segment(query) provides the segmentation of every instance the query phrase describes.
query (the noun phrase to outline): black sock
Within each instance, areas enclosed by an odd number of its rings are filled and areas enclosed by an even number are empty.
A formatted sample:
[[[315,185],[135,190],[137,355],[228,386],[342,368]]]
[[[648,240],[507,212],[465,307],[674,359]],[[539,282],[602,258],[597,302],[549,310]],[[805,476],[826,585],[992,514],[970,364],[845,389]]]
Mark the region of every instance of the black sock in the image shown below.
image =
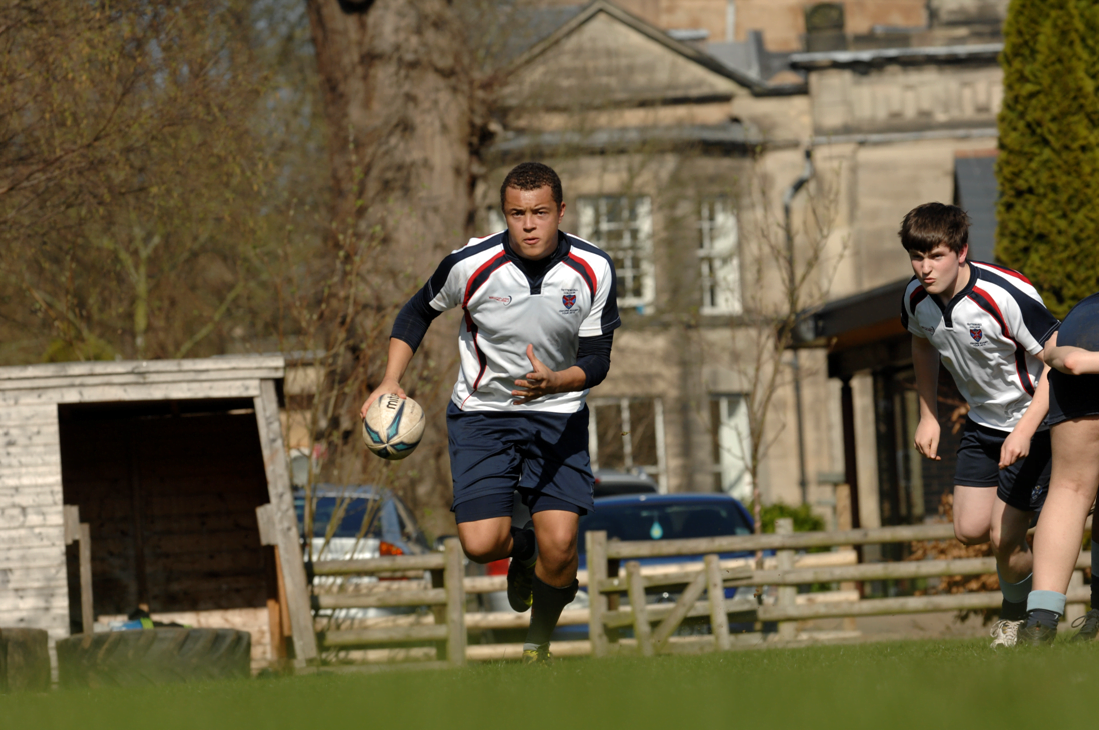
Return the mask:
[[[531,619],[526,641],[527,645],[542,645],[548,642],[563,609],[575,598],[578,588],[578,581],[574,580],[569,586],[559,588],[546,584],[535,575],[533,579],[533,595]]]
[[[1019,621],[1027,618],[1026,601],[1014,603],[1004,599],[1002,603],[1002,607],[1000,615],[1001,620]]]
[[[534,530],[512,527],[510,528],[513,545],[510,555],[510,557],[517,560],[521,563],[526,563],[534,556],[536,544]]]
[[[1027,627],[1042,626],[1056,630],[1061,616],[1055,612],[1044,609],[1033,609],[1027,613]]]
[[[1090,586],[1091,594],[1091,603],[1090,610],[1099,609],[1099,577],[1093,575]]]

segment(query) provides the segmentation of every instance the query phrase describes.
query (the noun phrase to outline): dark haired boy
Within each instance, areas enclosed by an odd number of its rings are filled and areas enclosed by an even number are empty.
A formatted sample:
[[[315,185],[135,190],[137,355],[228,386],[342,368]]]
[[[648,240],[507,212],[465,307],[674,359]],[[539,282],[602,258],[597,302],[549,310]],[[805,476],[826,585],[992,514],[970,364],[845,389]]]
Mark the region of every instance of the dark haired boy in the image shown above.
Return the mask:
[[[928,202],[905,215],[899,234],[915,275],[906,290],[902,304],[902,323],[912,333],[913,359],[921,413],[914,444],[921,455],[937,461],[940,432],[937,410],[938,373],[940,360],[950,373],[970,408],[957,456],[953,509],[955,536],[967,546],[992,541],[1003,599],[1000,619],[992,629],[993,646],[1014,646],[1026,616],[1026,598],[1030,591],[1033,556],[1025,539],[1034,511],[1040,508],[1050,480],[1050,433],[1042,425],[1048,409],[1048,387],[1041,357],[1043,346],[1059,326],[1032,284],[1020,272],[968,259],[968,216],[959,207]]]
[[[428,281],[398,314],[392,331],[385,378],[365,402],[362,411],[383,394],[406,395],[398,383],[433,319],[448,308],[461,307],[464,315],[459,333],[460,371],[447,412],[455,517],[463,549],[472,561],[485,563],[510,557],[507,598],[515,611],[532,610],[523,661],[546,662],[550,637],[564,607],[576,597],[578,518],[593,508],[593,476],[589,461],[587,391],[603,380],[609,369],[613,332],[620,324],[616,299],[616,276],[611,258],[589,242],[558,230],[565,209],[560,179],[550,167],[528,161],[509,171],[499,193],[508,230],[483,238],[475,238],[445,258]],[[513,493],[517,488],[532,513],[532,527],[512,528]]]

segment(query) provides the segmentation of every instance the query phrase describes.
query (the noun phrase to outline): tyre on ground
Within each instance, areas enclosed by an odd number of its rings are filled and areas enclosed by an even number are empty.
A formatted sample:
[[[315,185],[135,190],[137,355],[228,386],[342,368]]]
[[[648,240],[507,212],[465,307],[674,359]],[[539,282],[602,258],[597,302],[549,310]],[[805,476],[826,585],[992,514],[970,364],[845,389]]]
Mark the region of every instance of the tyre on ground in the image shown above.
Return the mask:
[[[51,665],[48,650],[48,632],[43,629],[19,628],[0,628],[0,692],[15,692],[26,691],[43,692],[50,690],[51,678]]]
[[[77,635],[57,642],[59,680],[62,687],[136,686],[203,681],[245,677],[250,675],[251,636],[248,632],[230,629],[153,628],[140,630]]]

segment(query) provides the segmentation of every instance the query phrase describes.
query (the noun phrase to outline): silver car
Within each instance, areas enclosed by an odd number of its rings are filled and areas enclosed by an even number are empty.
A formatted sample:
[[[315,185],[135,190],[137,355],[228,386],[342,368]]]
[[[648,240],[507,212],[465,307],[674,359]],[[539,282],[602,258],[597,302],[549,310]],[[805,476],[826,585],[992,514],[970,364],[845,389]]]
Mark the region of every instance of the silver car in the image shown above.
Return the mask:
[[[311,535],[303,546],[306,561],[366,559],[384,556],[421,554],[431,551],[422,531],[408,507],[388,489],[371,486],[344,486],[321,484],[312,489]],[[318,576],[313,579],[313,591],[321,593],[355,592],[356,586],[379,581],[376,576],[356,576],[352,577]],[[409,612],[413,609],[395,608],[370,608],[366,609],[329,609],[317,611],[317,616],[335,620],[371,618]],[[304,490],[294,490],[294,502],[301,534],[305,542],[306,495]]]

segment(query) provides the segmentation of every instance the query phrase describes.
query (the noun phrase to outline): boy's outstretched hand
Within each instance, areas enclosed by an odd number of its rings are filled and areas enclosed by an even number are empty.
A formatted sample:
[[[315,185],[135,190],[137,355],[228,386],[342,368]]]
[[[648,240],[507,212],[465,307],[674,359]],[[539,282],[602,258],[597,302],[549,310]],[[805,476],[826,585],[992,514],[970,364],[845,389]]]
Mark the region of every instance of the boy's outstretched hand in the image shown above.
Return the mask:
[[[941,432],[941,428],[937,420],[926,418],[922,418],[917,427],[914,439],[914,444],[919,453],[925,457],[932,460],[941,460],[937,453]]]
[[[528,344],[526,353],[532,367],[532,371],[526,374],[524,379],[513,381],[522,390],[512,390],[511,394],[517,397],[514,404],[524,404],[548,394],[558,392],[557,385],[557,378],[558,374],[543,363],[535,356],[533,346]]]
[[[1021,433],[1017,427],[1008,436],[1002,445],[999,463],[999,469],[1004,469],[1010,466],[1020,459],[1024,459],[1028,456],[1032,437]]]

